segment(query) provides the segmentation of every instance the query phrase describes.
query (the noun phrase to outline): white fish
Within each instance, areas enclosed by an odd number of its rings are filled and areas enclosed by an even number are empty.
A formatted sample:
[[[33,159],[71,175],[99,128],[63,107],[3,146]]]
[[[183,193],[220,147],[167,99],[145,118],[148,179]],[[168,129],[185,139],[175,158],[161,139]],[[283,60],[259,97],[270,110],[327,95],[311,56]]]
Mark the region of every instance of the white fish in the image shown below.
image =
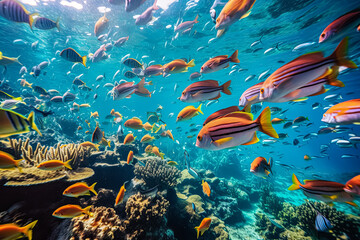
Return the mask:
[[[217,38],[212,38],[208,41],[208,45],[209,44],[215,40]]]
[[[122,63],[125,59],[126,59],[130,57],[130,54],[126,54],[121,60]]]
[[[256,75],[249,75],[245,80],[245,82],[252,81],[250,80],[254,79]]]
[[[21,75],[25,73],[27,73],[27,69],[24,65],[23,68],[22,66],[19,72],[19,75]]]
[[[349,138],[349,141],[354,144],[360,143],[360,137],[356,136],[353,136]]]
[[[202,46],[198,48],[197,51],[198,52],[206,47],[204,46]]]
[[[294,51],[294,52],[299,50],[303,48],[305,48],[311,46],[317,42],[307,42],[309,43],[304,43],[300,44],[293,48],[295,49],[291,50]]]
[[[218,98],[217,100],[213,100],[209,101],[206,105],[206,107],[208,107],[214,104],[215,103],[219,102]]]
[[[100,81],[105,78],[104,75],[99,75],[98,77],[97,75],[96,81]]]
[[[264,76],[265,78],[266,74],[271,70],[269,69],[265,71],[260,74],[258,78],[259,82]]]
[[[353,147],[353,145],[350,141],[346,140],[339,140],[336,142],[336,146],[337,145],[342,148],[348,148]]]
[[[20,45],[27,45],[28,43],[28,42],[22,39],[17,39],[13,41],[13,44]]]
[[[112,88],[114,87],[114,84],[110,83],[106,83],[103,87]]]
[[[113,81],[120,73],[120,70],[117,70],[113,77]]]
[[[342,99],[342,96],[339,94],[330,94],[332,95],[328,95],[324,97],[324,100],[327,101],[331,101],[339,99]]]
[[[38,46],[39,42],[40,41],[36,41],[31,44],[31,48],[32,50],[36,50]]]
[[[235,69],[231,71],[230,70],[229,75],[230,75],[237,71],[237,69]]]
[[[174,113],[171,113],[167,116],[170,118],[172,118],[174,115]]]
[[[270,48],[264,51],[264,54],[267,54],[275,52],[276,48],[272,48],[274,47]]]

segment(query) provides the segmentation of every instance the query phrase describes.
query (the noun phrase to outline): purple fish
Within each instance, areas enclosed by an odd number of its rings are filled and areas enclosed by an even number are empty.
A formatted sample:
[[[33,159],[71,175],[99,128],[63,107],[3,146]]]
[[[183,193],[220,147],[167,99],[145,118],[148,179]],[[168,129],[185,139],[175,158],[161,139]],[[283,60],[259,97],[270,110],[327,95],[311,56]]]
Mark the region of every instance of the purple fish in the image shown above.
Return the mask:
[[[63,101],[63,97],[61,96],[56,96],[52,98],[51,97],[50,101],[56,103],[62,103]]]
[[[141,6],[146,0],[125,0],[125,8],[126,12],[130,12],[135,10]]]
[[[189,78],[189,80],[194,80],[200,78],[202,76],[199,72],[195,72],[191,74]]]
[[[159,64],[157,65],[153,65],[149,66],[143,71],[143,75],[146,77],[161,75],[163,71],[162,67],[163,66]]]
[[[93,54],[92,58],[92,62],[99,62],[108,58],[108,56],[105,52],[106,50],[105,45],[103,45]]]
[[[156,4],[157,4],[157,0],[155,0],[153,5],[147,9],[136,19],[135,24],[138,25],[145,25],[149,23],[152,19],[153,15],[152,16],[152,11],[155,11],[159,9]]]
[[[144,86],[145,82],[145,78],[143,78],[138,84],[134,85],[134,82],[125,82],[118,85],[113,88],[112,92],[113,100],[117,100],[126,98],[130,98],[133,93],[137,92],[138,95],[143,95],[148,96],[151,94],[150,93]]]
[[[118,40],[114,42],[114,46],[116,47],[120,47],[122,46],[128,41],[129,37],[128,35],[127,37],[123,37],[118,39]]]
[[[33,16],[38,15],[37,13],[31,14],[29,12],[22,4],[17,1],[13,0],[4,0],[0,1],[0,16],[1,16],[11,21],[29,23],[31,30],[34,21]]]
[[[58,18],[56,22],[47,18],[43,17],[39,17],[35,19],[34,26],[39,29],[45,30],[54,29],[52,28],[57,28],[60,33],[59,18]]]
[[[175,32],[184,31],[188,29],[190,29],[195,25],[193,24],[198,23],[198,14],[195,19],[192,21],[187,21],[182,23],[175,27],[175,31],[174,29]]]

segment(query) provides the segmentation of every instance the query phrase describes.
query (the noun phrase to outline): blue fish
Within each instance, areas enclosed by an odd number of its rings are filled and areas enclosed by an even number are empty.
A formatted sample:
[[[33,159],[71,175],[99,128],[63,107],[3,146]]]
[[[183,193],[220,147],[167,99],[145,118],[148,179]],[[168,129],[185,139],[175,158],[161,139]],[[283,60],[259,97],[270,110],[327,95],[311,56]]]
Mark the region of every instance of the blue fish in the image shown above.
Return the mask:
[[[46,30],[52,29],[56,27],[60,33],[59,17],[56,22],[47,18],[43,17],[39,17],[35,19],[34,26],[39,29]]]
[[[68,61],[73,62],[81,63],[82,64],[86,67],[86,62],[87,58],[86,56],[82,56],[73,49],[71,48],[67,48],[63,50],[62,50],[60,54],[60,56]]]

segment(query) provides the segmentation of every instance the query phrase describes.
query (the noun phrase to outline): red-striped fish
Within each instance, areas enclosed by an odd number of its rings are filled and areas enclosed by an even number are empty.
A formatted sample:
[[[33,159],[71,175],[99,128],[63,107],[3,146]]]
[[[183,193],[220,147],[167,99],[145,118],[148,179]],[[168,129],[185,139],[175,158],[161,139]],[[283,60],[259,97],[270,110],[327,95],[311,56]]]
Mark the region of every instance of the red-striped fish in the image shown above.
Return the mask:
[[[204,80],[206,81],[202,81],[196,82],[190,85],[182,92],[182,96],[180,98],[181,101],[190,103],[202,101],[207,100],[211,100],[220,98],[220,92],[222,92],[228,95],[232,95],[229,89],[230,83],[231,85],[231,80],[227,82],[220,86],[219,85],[218,81],[212,80]]]
[[[60,54],[60,56],[68,61],[73,62],[77,62],[83,64],[86,68],[86,62],[87,58],[86,56],[82,56],[73,49],[71,48],[67,48],[63,50],[62,50]]]
[[[330,74],[330,68],[334,66],[344,66],[350,68],[357,68],[356,64],[347,58],[348,38],[344,38],[336,49],[330,56],[325,58],[322,52],[316,52],[303,55],[283,66],[277,70],[266,79],[261,89],[259,98],[261,101],[274,102],[278,99],[307,84],[315,79],[322,78]]]
[[[341,125],[352,124],[360,124],[360,99],[354,99],[352,100],[346,101],[335,105],[330,108],[325,112],[323,116],[322,121],[330,124],[337,124]]]
[[[261,82],[249,88],[245,91],[244,91],[239,100],[239,106],[244,106],[248,104],[255,104],[259,102],[260,102],[259,97],[260,93],[260,89],[261,89],[264,82]]]
[[[57,28],[60,33],[60,29],[59,20],[61,18],[58,18],[56,22],[47,18],[43,17],[37,17],[34,22],[34,26],[39,29],[45,30],[54,29],[52,28]]]
[[[266,177],[269,177],[269,174],[272,173],[272,169],[271,171],[273,161],[272,161],[270,157],[268,163],[267,160],[263,157],[258,157],[251,163],[250,172],[251,172],[257,176],[266,179]]]
[[[240,62],[238,58],[238,50],[236,50],[229,58],[228,55],[222,55],[212,58],[205,62],[201,68],[200,73],[203,74],[212,73],[228,67],[230,62],[238,63]]]
[[[3,0],[1,1],[0,2],[0,15],[5,18],[11,21],[28,23],[29,24],[31,29],[34,21],[33,17],[39,13],[36,13],[30,14],[30,12],[19,2],[15,0]]]
[[[40,136],[42,136],[41,132],[40,132],[35,123],[35,119],[34,112],[31,112],[27,118],[24,116],[18,113],[11,110],[5,109],[1,109],[0,107],[0,138],[3,138],[11,136],[28,132],[32,129],[38,132]]]
[[[198,14],[195,19],[192,21],[186,21],[182,23],[175,27],[174,31],[176,32],[183,31],[188,30],[186,29],[191,29],[194,25],[194,24],[198,23]]]
[[[117,100],[126,98],[130,98],[133,93],[137,93],[135,94],[142,96],[149,97],[152,95],[151,94],[144,86],[145,82],[145,78],[143,78],[138,84],[134,84],[134,82],[125,82],[118,85],[113,88],[112,92],[113,100]]]
[[[236,111],[210,121],[203,127],[197,137],[196,146],[202,148],[210,150],[219,150],[234,147],[240,145],[248,145],[257,143],[259,140],[256,134],[256,131],[260,131],[274,138],[278,138],[278,135],[272,126],[271,121],[271,112],[269,107],[264,109],[264,110],[256,120],[253,120],[253,116],[249,113]]]
[[[293,184],[287,189],[291,191],[301,189],[307,197],[322,201],[327,203],[338,202],[344,202],[349,204],[353,206],[357,206],[353,201],[354,199],[352,195],[344,191],[345,185],[336,182],[321,180],[304,180],[305,184],[301,184],[295,174],[293,174],[292,179]]]
[[[215,119],[222,117],[230,113],[241,111],[244,112],[250,112],[250,105],[247,105],[243,108],[245,109],[240,110],[238,106],[233,106],[223,109],[217,111],[212,114],[204,121],[203,126],[204,126],[209,122],[210,122]]]

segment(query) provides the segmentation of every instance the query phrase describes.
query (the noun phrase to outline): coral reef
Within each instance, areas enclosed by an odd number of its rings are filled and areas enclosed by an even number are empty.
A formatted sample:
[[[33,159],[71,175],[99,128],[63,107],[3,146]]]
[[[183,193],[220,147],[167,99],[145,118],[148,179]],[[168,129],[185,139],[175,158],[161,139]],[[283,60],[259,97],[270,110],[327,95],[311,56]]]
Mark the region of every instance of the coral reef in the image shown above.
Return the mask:
[[[72,219],[72,231],[70,240],[84,240],[88,239],[99,240],[112,240],[125,239],[124,234],[124,228],[120,219],[113,208],[99,207],[92,207],[90,211],[94,214],[91,218],[89,215],[85,215]]]
[[[171,233],[169,237],[169,232],[166,228],[166,220],[164,216],[166,214],[170,204],[166,199],[160,196],[156,196],[155,198],[147,197],[139,193],[138,193],[130,197],[129,198],[126,203],[126,207],[125,210],[127,218],[124,222],[125,230],[127,234],[127,239],[171,239]]]
[[[168,165],[166,161],[150,158],[146,162],[146,166],[136,165],[135,168],[134,173],[137,178],[144,180],[146,184],[150,187],[155,187],[153,186],[159,185],[159,187],[165,187],[163,188],[173,187],[177,184],[177,180],[181,175],[179,170],[175,167]]]
[[[282,205],[283,199],[279,198],[272,190],[269,186],[264,186],[263,188],[262,186],[260,197],[260,208],[264,211],[271,214],[272,215],[277,216],[277,215],[282,209]]]

